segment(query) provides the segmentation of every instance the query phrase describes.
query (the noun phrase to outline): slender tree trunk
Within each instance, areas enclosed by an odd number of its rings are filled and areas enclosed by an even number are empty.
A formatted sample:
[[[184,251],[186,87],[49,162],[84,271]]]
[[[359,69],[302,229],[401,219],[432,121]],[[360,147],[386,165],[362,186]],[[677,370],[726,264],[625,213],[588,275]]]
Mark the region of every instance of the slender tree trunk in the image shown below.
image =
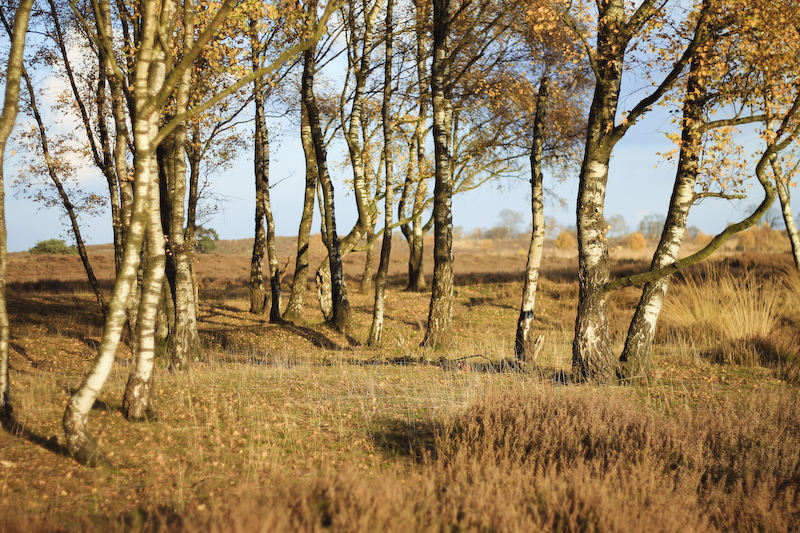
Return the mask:
[[[372,289],[374,270],[374,262],[375,254],[374,245],[370,244],[367,250],[366,255],[364,268],[359,289],[359,292],[363,294],[368,292]],[[368,243],[371,243],[375,237],[375,221],[369,225],[366,238]]]
[[[6,69],[5,90],[2,113],[0,117],[0,415],[10,416],[12,412],[10,397],[10,384],[8,358],[10,327],[7,309],[6,293],[7,249],[7,233],[5,219],[4,168],[6,146],[14,126],[19,109],[19,101],[20,83],[22,75],[25,43],[28,24],[33,0],[21,0],[15,12],[10,47]]]
[[[317,104],[313,90],[313,84],[316,67],[314,56],[314,46],[304,52],[304,67],[302,81],[303,100],[307,110],[314,144],[319,178],[323,191],[324,214],[326,233],[326,245],[330,262],[330,270],[332,290],[332,312],[329,320],[338,330],[343,331],[347,329],[350,318],[350,306],[348,301],[338,237],[336,231],[334,207],[334,191],[327,167],[327,157]],[[316,2],[312,0],[308,9],[312,14],[316,8]],[[318,276],[318,286],[320,281]]]
[[[448,45],[448,37],[452,15],[450,0],[433,0],[433,57],[431,81],[431,89],[433,113],[433,133],[435,153],[434,228],[434,272],[429,313],[425,336],[422,345],[433,346],[452,342],[452,305],[454,286],[452,243],[452,157],[450,151],[450,137],[452,114],[451,96],[450,61]]]
[[[428,288],[423,270],[424,246],[424,237],[425,231],[422,221],[422,211],[428,193],[425,148],[425,132],[427,120],[429,97],[428,91],[426,90],[427,70],[426,64],[428,55],[424,45],[425,25],[425,9],[415,3],[416,9],[415,41],[416,49],[416,72],[420,90],[420,99],[418,115],[415,125],[415,130],[409,150],[409,168],[398,208],[398,215],[401,220],[405,218],[405,206],[413,190],[413,204],[410,223],[400,225],[409,246],[408,281],[406,291],[423,292]]]
[[[777,193],[779,198],[783,217],[786,228],[790,241],[795,265],[797,269],[800,269],[800,235],[794,220],[790,200],[790,193],[788,185],[776,156],[769,160],[775,177]]]
[[[269,190],[269,152],[268,131],[264,123],[264,134],[263,138],[264,146],[262,152],[264,158],[263,163],[262,170],[264,174],[264,192],[263,200],[267,231],[266,238],[266,245],[269,265],[271,302],[270,311],[270,323],[278,323],[282,322],[282,315],[281,310],[282,306],[281,297],[282,292],[279,267],[276,248],[275,224],[271,204]]]
[[[349,121],[345,134],[345,139],[347,143],[353,172],[353,187],[358,215],[358,220],[350,232],[342,238],[339,246],[341,257],[344,258],[359,242],[368,230],[377,215],[375,201],[370,197],[364,159],[364,152],[359,134],[363,124],[363,109],[367,78],[369,74],[375,21],[383,1],[377,0],[370,8],[363,2],[363,27],[356,27],[354,16],[347,21],[351,24],[350,37],[361,36],[361,57],[348,57],[353,62],[347,67],[354,72],[355,84]],[[317,283],[322,311],[328,320],[332,314],[332,309],[322,303],[330,300],[332,273],[330,272],[331,266],[326,259],[320,267],[317,274]]]
[[[533,323],[539,271],[542,259],[545,236],[545,224],[543,202],[543,184],[542,159],[549,92],[549,80],[546,76],[541,79],[537,100],[533,129],[533,141],[530,159],[531,167],[531,189],[532,227],[531,240],[528,254],[520,314],[518,319],[515,340],[515,358],[524,361],[533,361],[535,354],[535,341],[533,337]]]
[[[683,242],[688,214],[695,197],[694,190],[697,179],[702,141],[703,112],[707,94],[704,77],[706,67],[705,54],[701,53],[692,58],[684,103],[682,138],[675,183],[662,236],[651,263],[651,271],[675,262]],[[667,292],[670,276],[646,283],[630,325],[620,360],[619,375],[623,380],[648,382],[650,378],[652,353],[657,322]]]
[[[385,290],[390,260],[392,235],[394,183],[393,172],[393,129],[394,125],[391,118],[393,34],[393,16],[394,0],[387,0],[385,26],[386,30],[385,39],[385,53],[382,116],[384,141],[385,185],[384,233],[382,241],[380,262],[375,285],[375,295],[372,324],[368,341],[369,346],[374,347],[380,343],[383,331]]]
[[[54,0],[48,0],[56,40],[73,95],[80,111],[83,125],[96,166],[102,170],[108,185],[115,254],[115,270],[118,269],[122,253],[122,245],[123,233],[118,177],[116,171],[107,124],[106,79],[104,69],[104,59],[102,48],[98,48],[98,74],[96,95],[97,117],[96,121],[100,147],[98,148],[91,119],[77,84],[66,46],[66,41],[63,33],[59,16]]]
[[[33,86],[24,66],[22,72],[28,92],[30,108],[38,127],[42,150],[49,176],[57,191],[69,218],[79,255],[87,275],[88,280],[97,300],[101,314],[105,319],[106,313],[106,307],[101,288],[92,268],[81,233],[74,207],[57,173],[55,163],[51,157],[46,130],[39,111]],[[4,17],[3,22],[10,33],[9,28]]]
[[[163,294],[163,284],[165,277],[166,254],[165,250],[166,244],[161,223],[159,188],[154,185],[150,189],[150,209],[146,225],[147,253],[147,262],[139,307],[135,338],[133,343],[135,362],[124,391],[122,408],[124,416],[130,420],[137,420],[156,416],[152,397],[154,360],[156,348],[156,334],[157,314]]]
[[[268,187],[265,156],[263,152],[265,144],[266,128],[264,113],[263,82],[260,78],[254,82],[255,105],[256,113],[254,148],[255,197],[255,234],[251,261],[250,280],[250,313],[263,314],[266,309],[266,293],[263,281],[264,259],[266,248],[265,211],[265,195]],[[255,23],[251,22],[251,31],[255,31]],[[254,69],[257,61],[254,49]]]
[[[303,209],[298,233],[297,254],[291,296],[284,314],[285,320],[298,320],[302,318],[303,308],[303,301],[308,282],[309,258],[309,236],[313,218],[315,193],[317,185],[317,178],[316,159],[314,151],[314,146],[306,109],[302,105],[301,132],[302,143],[306,162],[306,182]]]
[[[115,263],[118,275],[122,267],[122,256],[124,252],[124,235],[131,220],[134,200],[133,195],[133,184],[129,177],[127,154],[130,135],[128,128],[128,111],[130,111],[131,121],[135,121],[136,109],[129,109],[122,80],[118,77],[108,51],[113,49],[113,36],[111,7],[109,2],[97,2],[98,15],[96,24],[101,41],[98,52],[102,66],[102,75],[108,80],[111,98],[111,109],[115,127],[115,142],[113,150],[113,163],[116,180],[112,180],[107,173],[108,187],[113,198],[119,192],[119,221],[113,221],[115,225]],[[128,314],[135,317],[136,302],[132,300]]]

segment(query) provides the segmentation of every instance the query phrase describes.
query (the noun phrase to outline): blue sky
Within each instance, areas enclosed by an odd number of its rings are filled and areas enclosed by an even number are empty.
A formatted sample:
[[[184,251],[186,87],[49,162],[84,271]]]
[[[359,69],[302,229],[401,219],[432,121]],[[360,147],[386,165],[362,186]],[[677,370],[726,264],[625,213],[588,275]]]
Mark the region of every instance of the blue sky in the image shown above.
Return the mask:
[[[669,201],[675,167],[670,163],[663,163],[656,153],[669,151],[673,147],[660,131],[665,125],[665,116],[652,115],[631,129],[615,150],[610,169],[605,216],[623,215],[632,231],[647,214],[664,214]],[[273,145],[271,164],[272,183],[277,183],[271,192],[278,235],[296,236],[302,206],[304,162],[299,140],[286,129],[279,145]],[[490,228],[498,223],[498,215],[504,208],[518,211],[530,219],[530,196],[527,175],[515,180],[509,179],[484,185],[481,189],[456,196],[453,201],[454,225],[470,231],[476,228]],[[211,190],[227,196],[227,200],[205,225],[215,228],[222,239],[239,239],[253,236],[254,189],[251,158],[245,153],[231,170],[212,178]],[[15,191],[9,187],[17,171],[14,165],[15,156],[6,160],[6,203],[9,252],[25,251],[41,240],[67,237],[61,209],[47,209],[27,200],[15,197]],[[741,201],[708,200],[692,209],[689,222],[708,233],[721,231],[726,225],[743,218],[745,209],[761,199],[760,187],[755,182],[751,198]],[[567,208],[562,208],[549,201],[546,214],[556,217],[562,225],[574,225],[577,175],[567,176],[560,184],[547,174],[546,179],[557,194],[567,201]],[[355,200],[340,181],[336,186],[337,226],[341,233],[348,231],[355,221]],[[97,217],[86,217],[82,220],[86,242],[90,244],[111,243],[110,216],[107,212]],[[103,193],[106,184],[99,176],[86,174],[83,180],[84,188]],[[800,203],[795,199],[793,207],[796,213],[800,209]],[[344,158],[343,152],[334,153],[331,157]],[[315,223],[312,232],[318,232],[319,225]]]

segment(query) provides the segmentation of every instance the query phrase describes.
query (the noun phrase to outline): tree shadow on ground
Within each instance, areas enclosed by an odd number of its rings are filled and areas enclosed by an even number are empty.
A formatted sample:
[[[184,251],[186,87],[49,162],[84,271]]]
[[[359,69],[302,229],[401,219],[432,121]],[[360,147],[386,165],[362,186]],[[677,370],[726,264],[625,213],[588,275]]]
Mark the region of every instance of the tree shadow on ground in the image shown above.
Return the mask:
[[[71,455],[65,446],[59,443],[57,437],[53,436],[47,438],[36,433],[25,424],[17,420],[13,413],[0,412],[0,426],[12,436],[26,440],[30,443],[62,456],[71,457]]]
[[[416,463],[424,462],[436,456],[436,437],[439,429],[438,425],[432,422],[411,422],[394,418],[384,418],[374,420],[375,428],[369,433],[375,447],[388,457],[405,457]]]

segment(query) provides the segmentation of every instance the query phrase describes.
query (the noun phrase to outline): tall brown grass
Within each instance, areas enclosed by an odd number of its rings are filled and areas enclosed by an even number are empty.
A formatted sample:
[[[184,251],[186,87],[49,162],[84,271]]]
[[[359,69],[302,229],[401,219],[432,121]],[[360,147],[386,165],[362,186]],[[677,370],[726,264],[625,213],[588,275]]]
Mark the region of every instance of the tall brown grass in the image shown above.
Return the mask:
[[[800,361],[800,346],[795,319],[800,299],[800,281],[794,269],[781,268],[771,274],[746,267],[737,272],[731,268],[733,262],[726,263],[708,263],[693,270],[673,282],[663,308],[662,323],[662,335],[680,345],[691,345],[712,362],[753,366],[761,365],[775,368],[791,381],[795,380],[796,366]]]

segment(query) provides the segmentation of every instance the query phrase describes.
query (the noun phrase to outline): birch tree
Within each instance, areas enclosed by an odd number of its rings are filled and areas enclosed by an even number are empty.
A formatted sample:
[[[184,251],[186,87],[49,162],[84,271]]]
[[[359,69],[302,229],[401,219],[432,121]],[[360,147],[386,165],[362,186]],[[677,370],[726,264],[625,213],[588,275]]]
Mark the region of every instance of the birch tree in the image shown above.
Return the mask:
[[[717,28],[691,60],[685,88],[675,183],[663,231],[650,268],[655,271],[676,262],[686,228],[686,220],[692,205],[703,199],[743,197],[746,188],[742,178],[750,174],[743,161],[730,161],[728,154],[736,151],[732,131],[734,126],[752,123],[762,124],[766,132],[771,132],[781,120],[789,116],[794,95],[785,87],[793,82],[796,65],[796,38],[791,25],[787,36],[785,21],[776,23],[783,16],[790,20],[792,10],[771,3],[753,6],[760,9],[746,17],[730,16],[737,9],[730,4],[705,0],[702,8],[712,13],[704,24]],[[646,283],[629,328],[620,362],[619,374],[624,380],[647,381],[650,376],[650,359],[654,343],[657,320],[668,288],[669,275]],[[766,106],[761,95],[781,94],[780,100]],[[738,110],[729,117],[715,118],[724,109]],[[773,154],[769,159],[773,174],[778,155]],[[774,144],[769,139],[763,148],[769,152]],[[782,179],[776,179],[776,186],[779,196]],[[732,188],[733,194],[725,192]]]
[[[643,31],[664,27],[657,19],[669,2],[645,0],[629,12],[623,0],[605,0],[599,1],[593,47],[586,39],[587,53],[595,78],[594,94],[588,117],[587,136],[583,161],[580,169],[577,208],[579,267],[579,297],[572,354],[572,368],[575,379],[609,383],[616,379],[616,361],[611,351],[608,326],[608,295],[605,288],[609,281],[610,269],[604,210],[609,163],[614,147],[636,121],[642,117],[675,83],[697,50],[710,35],[705,25],[707,10],[698,17],[691,40],[668,68],[662,80],[618,122],[620,90],[626,61],[626,51],[634,38],[640,38]]]
[[[173,35],[177,20],[193,8],[180,9],[175,2],[160,3],[150,0],[141,3],[141,16],[138,34],[140,38],[134,62],[132,95],[135,110],[133,123],[135,144],[134,207],[126,236],[122,267],[117,277],[109,304],[109,310],[97,356],[91,370],[68,402],[63,421],[67,445],[74,458],[82,463],[93,464],[103,460],[104,454],[87,429],[89,412],[111,369],[125,319],[125,305],[135,285],[141,248],[146,228],[153,232],[152,215],[159,208],[154,205],[156,176],[155,150],[165,138],[189,117],[204,111],[259,77],[269,74],[293,56],[310,46],[322,32],[323,24],[312,24],[305,33],[302,42],[288,48],[272,64],[242,77],[208,100],[177,114],[164,124],[159,123],[161,111],[175,92],[185,73],[212,39],[217,30],[234,6],[234,1],[222,3],[209,22],[192,41],[191,48],[184,50],[180,60],[167,72],[165,65],[167,39],[158,38],[159,33]],[[149,333],[138,340],[139,358],[149,349],[144,341],[149,339]],[[97,40],[103,46],[108,45],[109,57],[114,57],[111,41]],[[151,261],[150,272],[155,282],[159,276],[153,270],[155,261]],[[102,19],[105,11],[98,6],[95,15]],[[158,238],[154,235],[151,245],[158,246]],[[322,17],[323,23],[330,14],[327,10]],[[146,387],[138,386],[139,392],[146,393]],[[145,324],[140,331],[150,330]],[[99,5],[109,0],[100,0]]]
[[[388,275],[392,241],[394,184],[393,169],[394,165],[393,146],[392,94],[393,30],[394,22],[393,18],[394,0],[387,0],[385,20],[385,36],[384,77],[382,115],[384,148],[385,189],[384,196],[384,230],[382,242],[379,267],[375,287],[375,297],[373,311],[373,318],[368,341],[368,346],[375,346],[381,341],[384,318],[384,302],[386,282]]]
[[[6,65],[5,89],[2,113],[0,117],[0,416],[10,416],[12,412],[8,359],[10,328],[6,299],[7,243],[7,233],[5,221],[4,167],[7,143],[13,129],[19,109],[20,85],[22,74],[26,37],[33,0],[21,0],[15,12],[11,37],[11,44]]]

